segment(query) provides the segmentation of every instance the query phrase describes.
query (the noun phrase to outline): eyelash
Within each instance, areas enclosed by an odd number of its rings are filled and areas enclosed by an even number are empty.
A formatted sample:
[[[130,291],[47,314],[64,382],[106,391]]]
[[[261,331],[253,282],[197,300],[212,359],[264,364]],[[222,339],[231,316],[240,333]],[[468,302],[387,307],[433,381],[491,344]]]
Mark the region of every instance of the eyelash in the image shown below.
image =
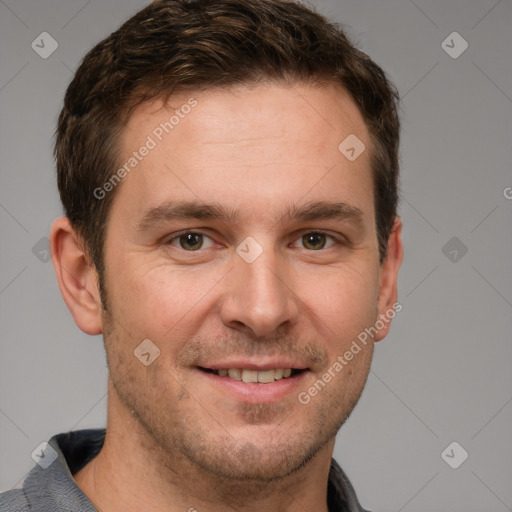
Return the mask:
[[[348,241],[343,237],[337,237],[321,230],[311,230],[302,232],[295,241],[300,239],[304,236],[310,234],[319,234],[324,235],[334,241],[334,244],[329,247],[323,248],[316,250],[311,250],[303,248],[309,252],[319,252],[334,248],[336,245],[343,246],[348,246]],[[171,238],[166,241],[164,245],[171,245],[185,252],[192,253],[200,252],[203,248],[196,250],[186,250],[181,247],[173,245],[173,241],[177,240],[184,235],[191,234],[200,235],[204,237],[208,238],[213,241],[209,236],[204,233],[200,231],[190,230],[186,230],[188,231],[183,231],[176,234]]]

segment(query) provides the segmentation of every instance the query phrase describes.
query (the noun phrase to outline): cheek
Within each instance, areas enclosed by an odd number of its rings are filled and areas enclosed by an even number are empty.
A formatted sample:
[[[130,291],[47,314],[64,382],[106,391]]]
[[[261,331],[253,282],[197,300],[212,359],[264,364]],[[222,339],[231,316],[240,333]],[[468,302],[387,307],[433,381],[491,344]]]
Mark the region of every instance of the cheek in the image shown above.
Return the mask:
[[[377,305],[378,275],[372,267],[368,266],[364,269],[346,265],[342,267],[325,269],[321,272],[309,273],[307,278],[301,280],[300,288],[297,293],[303,303],[312,311],[319,321],[322,330],[328,338],[336,337],[345,339],[351,336],[355,336],[366,327],[374,322],[377,314]]]
[[[215,287],[221,285],[223,271],[219,268],[199,268],[173,269],[171,265],[147,263],[126,267],[123,275],[119,277],[113,291],[112,302],[116,307],[116,314],[125,329],[137,337],[161,340],[179,335],[187,335],[187,328],[198,329],[198,320],[208,303],[208,293],[214,293]]]
[[[196,333],[224,296],[230,293],[223,278],[231,270],[228,264],[191,265],[177,269],[170,264],[162,263],[162,257],[139,255],[120,259],[111,268],[123,268],[123,273],[109,272],[107,289],[114,317],[134,341],[148,338],[156,342],[161,341],[188,339]],[[378,272],[372,262],[355,258],[338,265],[316,265],[298,266],[288,274],[286,281],[290,291],[290,299],[298,302],[298,308],[304,312],[298,320],[302,323],[307,322],[314,331],[322,334],[323,339],[341,338],[346,341],[348,337],[355,336],[376,320],[376,295],[378,284]]]

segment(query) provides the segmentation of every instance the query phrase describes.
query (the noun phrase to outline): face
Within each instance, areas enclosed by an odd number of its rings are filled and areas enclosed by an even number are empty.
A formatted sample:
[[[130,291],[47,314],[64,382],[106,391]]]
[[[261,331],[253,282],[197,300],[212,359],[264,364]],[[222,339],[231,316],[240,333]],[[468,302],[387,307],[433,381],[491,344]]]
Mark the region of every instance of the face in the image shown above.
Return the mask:
[[[330,442],[359,399],[369,371],[373,347],[371,339],[349,360],[344,356],[364,329],[374,325],[382,312],[379,300],[380,270],[369,154],[370,138],[358,109],[346,93],[335,87],[286,86],[275,84],[171,97],[172,107],[163,108],[157,103],[145,104],[132,114],[122,138],[123,163],[135,156],[137,162],[119,185],[109,217],[105,245],[105,284],[108,308],[102,322],[110,372],[118,403],[132,413],[147,436],[165,453],[178,455],[197,468],[235,479],[273,479],[293,473]],[[337,147],[351,133],[366,145],[366,150],[352,162]],[[140,359],[133,354],[144,339],[146,344]]]

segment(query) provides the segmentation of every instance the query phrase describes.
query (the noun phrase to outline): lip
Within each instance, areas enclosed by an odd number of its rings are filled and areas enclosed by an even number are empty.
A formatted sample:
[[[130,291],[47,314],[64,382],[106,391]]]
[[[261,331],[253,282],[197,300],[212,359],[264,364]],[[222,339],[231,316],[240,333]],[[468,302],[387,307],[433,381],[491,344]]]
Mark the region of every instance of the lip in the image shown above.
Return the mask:
[[[203,368],[216,371],[220,369],[225,369],[236,368],[260,371],[262,371],[279,368],[287,369],[288,368],[298,370],[308,370],[307,366],[297,361],[292,361],[283,359],[279,360],[277,359],[270,361],[270,360],[258,362],[244,360],[238,359],[239,360],[224,361],[217,363],[210,363],[207,365],[197,365]]]
[[[246,383],[232,379],[228,377],[222,377],[213,373],[206,372],[196,367],[197,372],[204,378],[208,380],[208,385],[220,390],[221,393],[226,394],[232,397],[237,401],[250,404],[275,403],[284,400],[298,390],[306,377],[310,372],[306,369],[295,375],[272,382],[264,384],[260,383]],[[256,365],[253,367],[246,365],[240,367],[262,371],[271,367]],[[230,368],[234,368],[238,366],[230,366]],[[218,368],[225,368],[223,365]]]

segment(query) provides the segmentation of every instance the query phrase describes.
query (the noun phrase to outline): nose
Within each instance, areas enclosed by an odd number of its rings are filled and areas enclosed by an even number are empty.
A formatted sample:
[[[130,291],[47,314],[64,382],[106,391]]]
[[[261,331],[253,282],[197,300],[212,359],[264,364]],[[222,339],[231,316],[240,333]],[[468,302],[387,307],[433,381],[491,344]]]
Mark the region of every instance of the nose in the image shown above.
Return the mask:
[[[272,335],[277,329],[285,327],[290,328],[296,323],[299,314],[298,299],[294,293],[285,268],[286,262],[281,261],[269,250],[265,250],[254,262],[248,263],[235,254],[235,268],[229,273],[226,283],[226,289],[220,311],[221,320],[226,327],[242,331],[251,330],[250,334],[255,337],[266,337]]]

